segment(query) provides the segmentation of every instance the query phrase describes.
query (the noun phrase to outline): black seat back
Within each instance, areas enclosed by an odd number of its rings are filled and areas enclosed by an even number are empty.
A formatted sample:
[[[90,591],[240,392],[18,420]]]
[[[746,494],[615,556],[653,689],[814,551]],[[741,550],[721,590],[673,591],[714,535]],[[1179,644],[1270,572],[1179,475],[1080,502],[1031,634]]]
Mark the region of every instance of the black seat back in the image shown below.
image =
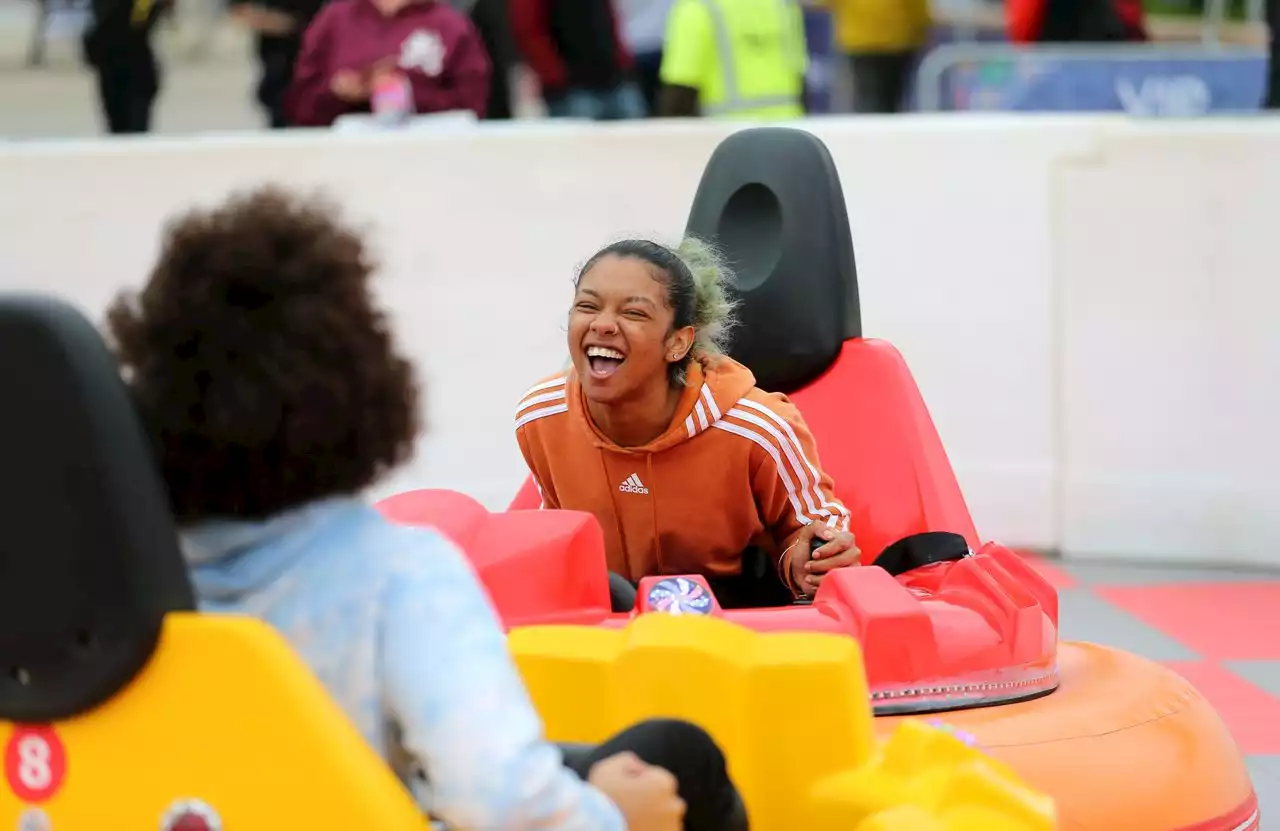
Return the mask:
[[[762,389],[788,393],[800,388],[829,368],[846,340],[862,336],[856,268],[846,206],[837,170],[827,147],[813,134],[793,128],[761,127],[737,131],[717,146],[705,170],[686,226],[687,232],[715,243],[726,256],[736,273],[742,325],[736,334],[729,354],[752,369]]]
[[[47,297],[0,295],[0,719],[19,722],[47,722],[80,714],[106,701],[141,669],[154,650],[166,611],[194,609],[195,604],[163,484],[114,359],[94,327],[75,309]]]

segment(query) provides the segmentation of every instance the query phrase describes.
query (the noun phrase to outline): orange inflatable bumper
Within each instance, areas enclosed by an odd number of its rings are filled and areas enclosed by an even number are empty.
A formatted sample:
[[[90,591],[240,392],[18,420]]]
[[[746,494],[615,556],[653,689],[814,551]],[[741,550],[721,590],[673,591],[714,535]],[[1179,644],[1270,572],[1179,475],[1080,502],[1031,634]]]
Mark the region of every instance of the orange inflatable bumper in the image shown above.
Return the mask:
[[[1164,666],[1130,654],[1090,643],[1059,643],[1060,688],[1049,696],[1020,703],[945,713],[939,716],[952,726],[972,734],[987,753],[1011,765],[1030,786],[1054,795],[1062,831],[1258,831],[1261,821],[1250,777],[1231,735],[1212,707],[1191,684]],[[878,732],[885,737],[895,728],[901,717],[876,718]]]

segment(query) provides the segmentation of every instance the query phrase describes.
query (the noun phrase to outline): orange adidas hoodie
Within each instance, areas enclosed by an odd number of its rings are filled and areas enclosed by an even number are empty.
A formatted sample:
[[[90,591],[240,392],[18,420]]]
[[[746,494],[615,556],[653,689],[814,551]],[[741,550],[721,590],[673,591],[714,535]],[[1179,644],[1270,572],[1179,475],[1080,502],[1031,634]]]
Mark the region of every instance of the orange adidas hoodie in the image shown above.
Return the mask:
[[[604,530],[609,569],[635,581],[647,575],[682,573],[728,576],[740,573],[742,552],[753,543],[773,553],[777,563],[804,525],[817,520],[847,531],[850,513],[834,496],[833,482],[820,467],[813,440],[796,407],[785,396],[756,389],[754,375],[743,365],[723,356],[691,364],[685,389],[668,429],[650,444],[635,448],[620,448],[598,431],[588,413],[582,390],[572,369],[535,385],[522,397],[516,417],[516,437],[546,507],[594,513]],[[789,569],[782,569],[783,580],[791,586]]]

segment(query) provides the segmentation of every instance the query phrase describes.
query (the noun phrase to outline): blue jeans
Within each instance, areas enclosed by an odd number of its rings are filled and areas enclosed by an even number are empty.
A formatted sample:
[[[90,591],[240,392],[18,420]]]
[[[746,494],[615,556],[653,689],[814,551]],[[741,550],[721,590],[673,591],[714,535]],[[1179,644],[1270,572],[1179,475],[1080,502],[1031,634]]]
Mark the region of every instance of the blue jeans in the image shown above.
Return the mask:
[[[573,89],[547,100],[548,114],[554,118],[571,118],[595,120],[621,120],[646,118],[647,109],[642,92],[634,82],[626,82],[610,90],[604,91]]]

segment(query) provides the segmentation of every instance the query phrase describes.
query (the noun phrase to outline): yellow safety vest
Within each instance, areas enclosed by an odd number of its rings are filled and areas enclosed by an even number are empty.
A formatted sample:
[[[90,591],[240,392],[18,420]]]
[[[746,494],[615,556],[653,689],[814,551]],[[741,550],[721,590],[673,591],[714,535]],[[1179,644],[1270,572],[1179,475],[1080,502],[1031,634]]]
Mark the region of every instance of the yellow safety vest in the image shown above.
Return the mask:
[[[798,118],[804,115],[802,100],[803,83],[808,64],[802,9],[795,0],[678,0],[670,19],[666,50],[678,54],[682,48],[697,49],[693,44],[681,44],[680,39],[705,38],[708,26],[714,41],[704,70],[698,80],[669,78],[664,65],[663,81],[698,88],[702,114],[711,117],[731,117],[761,120]],[[703,16],[696,26],[691,23],[694,15]],[[695,4],[698,8],[678,8],[682,4]],[[674,63],[681,63],[673,53]]]

